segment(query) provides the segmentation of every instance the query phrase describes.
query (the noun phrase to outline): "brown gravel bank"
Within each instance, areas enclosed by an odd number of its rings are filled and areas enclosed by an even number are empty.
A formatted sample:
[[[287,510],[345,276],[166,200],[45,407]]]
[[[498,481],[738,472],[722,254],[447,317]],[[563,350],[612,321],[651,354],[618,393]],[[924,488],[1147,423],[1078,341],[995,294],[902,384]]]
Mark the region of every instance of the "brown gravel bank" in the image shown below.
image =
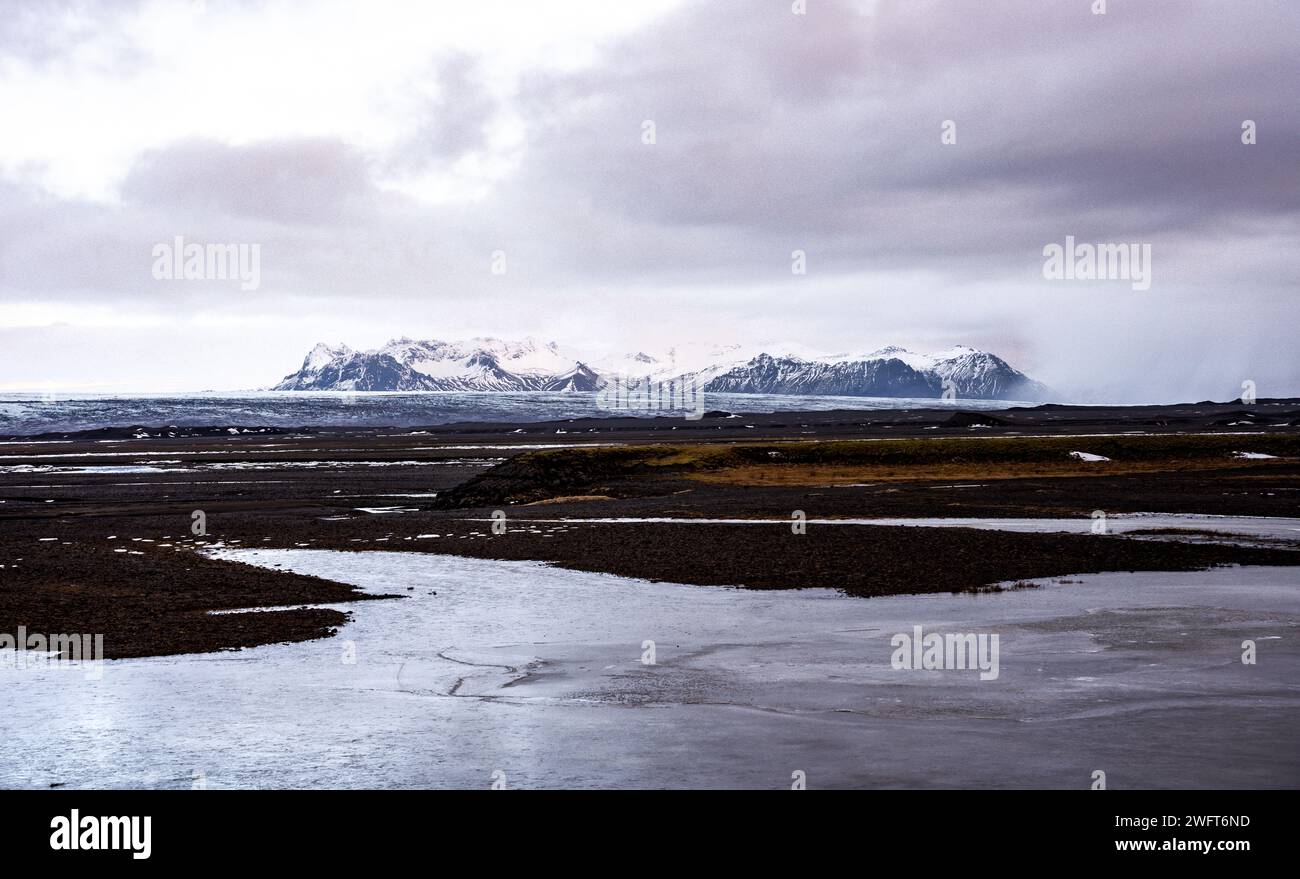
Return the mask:
[[[483,536],[461,540],[459,531],[418,543],[420,550],[495,559],[538,559],[574,569],[656,580],[709,585],[734,585],[757,589],[832,588],[857,596],[976,591],[1000,582],[1110,571],[1198,570],[1218,565],[1300,565],[1300,551],[1138,540],[1116,536],[1012,533],[959,528],[809,525],[805,534],[795,534],[789,525],[741,525],[680,523],[535,525],[536,532],[521,524],[493,537],[485,523],[474,523]]]
[[[368,598],[351,587],[321,579],[210,560],[195,553],[154,546],[114,553],[107,541],[102,548],[52,543],[30,544],[7,558],[0,580],[0,631],[14,634],[21,625],[31,634],[103,634],[104,659],[205,652],[327,637],[346,621],[348,614],[332,609],[304,608],[266,612],[212,615],[208,611],[303,604],[342,603]]]

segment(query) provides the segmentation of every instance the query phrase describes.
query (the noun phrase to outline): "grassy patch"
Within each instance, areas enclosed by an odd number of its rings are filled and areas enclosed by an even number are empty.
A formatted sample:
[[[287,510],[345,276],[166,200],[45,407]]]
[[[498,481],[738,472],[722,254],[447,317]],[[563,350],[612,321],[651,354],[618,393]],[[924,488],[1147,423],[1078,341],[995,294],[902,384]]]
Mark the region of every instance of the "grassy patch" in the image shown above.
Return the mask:
[[[528,502],[568,495],[626,494],[629,483],[655,477],[757,485],[803,484],[816,485],[879,480],[998,479],[1048,475],[1099,475],[1207,468],[1256,468],[1300,456],[1300,437],[1292,435],[1183,435],[1067,437],[971,437],[783,443],[677,444],[544,450],[518,455],[439,497],[440,508]],[[1276,459],[1254,460],[1232,457],[1237,451],[1255,451],[1275,455]],[[1070,454],[1077,450],[1110,458],[1101,462],[1081,461]],[[622,483],[622,492],[609,487]]]

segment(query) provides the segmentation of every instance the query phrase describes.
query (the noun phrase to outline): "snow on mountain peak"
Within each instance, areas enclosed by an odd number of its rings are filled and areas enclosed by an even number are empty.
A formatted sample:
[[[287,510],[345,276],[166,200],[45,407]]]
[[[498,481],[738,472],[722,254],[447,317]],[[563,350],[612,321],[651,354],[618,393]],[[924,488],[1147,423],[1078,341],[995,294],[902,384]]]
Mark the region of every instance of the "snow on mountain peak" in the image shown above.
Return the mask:
[[[333,346],[323,342],[318,342],[303,360],[303,371],[310,371],[316,370],[334,360],[352,354],[352,350],[345,344]]]
[[[910,367],[921,371],[934,369],[937,365],[970,355],[977,355],[985,353],[971,347],[959,345],[935,353],[918,353],[894,344],[868,353],[856,356],[852,359],[868,361],[893,359],[901,361]]]
[[[977,355],[986,353],[974,348],[967,346],[957,345],[943,351],[935,353],[930,356],[937,362],[941,362],[971,355]]]
[[[317,344],[307,356],[299,373],[287,376],[276,387],[282,390],[454,390],[461,391],[594,390],[608,377],[623,375],[660,381],[683,379],[715,392],[812,393],[869,396],[925,396],[948,383],[955,383],[960,395],[1005,399],[1041,399],[1046,390],[993,354],[960,345],[929,355],[892,345],[864,354],[824,354],[795,343],[753,345],[694,343],[677,346],[658,356],[642,351],[595,360],[550,342],[540,343],[529,336],[518,341],[482,336],[465,341],[415,340],[401,336],[374,350],[356,352],[344,345]]]

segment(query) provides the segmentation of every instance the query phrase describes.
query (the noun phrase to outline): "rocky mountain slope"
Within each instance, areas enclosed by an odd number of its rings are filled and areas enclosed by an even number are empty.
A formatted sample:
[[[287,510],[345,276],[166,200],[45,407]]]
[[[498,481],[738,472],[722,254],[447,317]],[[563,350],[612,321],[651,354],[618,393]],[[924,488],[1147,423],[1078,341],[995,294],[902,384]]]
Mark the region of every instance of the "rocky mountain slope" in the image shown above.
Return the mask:
[[[553,343],[479,338],[458,342],[401,338],[368,352],[320,343],[304,358],[301,368],[276,384],[273,390],[354,391],[537,391],[594,392],[616,377],[634,381],[686,381],[709,392],[928,398],[948,395],[960,398],[1038,401],[1049,399],[1049,390],[993,354],[962,346],[935,354],[920,354],[894,346],[859,355],[815,355],[785,346],[745,353],[739,346],[708,346],[656,356],[640,352],[599,362],[584,358]]]

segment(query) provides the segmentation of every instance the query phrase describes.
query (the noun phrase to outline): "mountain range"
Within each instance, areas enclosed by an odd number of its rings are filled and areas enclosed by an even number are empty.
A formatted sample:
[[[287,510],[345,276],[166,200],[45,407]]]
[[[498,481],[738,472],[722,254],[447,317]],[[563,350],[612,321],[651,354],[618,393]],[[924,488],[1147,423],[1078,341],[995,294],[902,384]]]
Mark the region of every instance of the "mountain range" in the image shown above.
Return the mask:
[[[457,342],[400,338],[367,352],[319,343],[308,353],[298,371],[288,375],[271,389],[286,391],[518,391],[596,392],[614,377],[636,381],[686,381],[708,392],[889,397],[940,397],[947,389],[960,398],[1044,401],[1051,392],[994,354],[962,346],[933,354],[919,354],[894,345],[864,354],[818,354],[794,345],[761,346],[747,350],[738,345],[697,345],[678,347],[660,356],[638,352],[615,358],[590,359],[551,343],[480,338]]]

